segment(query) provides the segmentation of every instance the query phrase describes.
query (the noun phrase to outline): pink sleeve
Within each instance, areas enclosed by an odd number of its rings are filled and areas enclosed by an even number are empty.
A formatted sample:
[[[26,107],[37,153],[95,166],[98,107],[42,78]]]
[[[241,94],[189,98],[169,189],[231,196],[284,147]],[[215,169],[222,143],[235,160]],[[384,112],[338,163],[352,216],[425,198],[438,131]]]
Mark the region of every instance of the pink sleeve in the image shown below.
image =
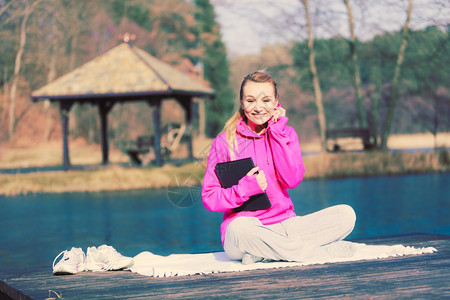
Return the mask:
[[[202,188],[202,198],[204,206],[210,211],[223,212],[240,206],[252,196],[263,192],[258,183],[255,176],[245,176],[240,180],[238,184],[230,188],[222,188],[215,172],[215,167],[217,163],[222,162],[229,161],[228,149],[227,148],[226,141],[222,141],[221,136],[220,136],[213,141],[209,155]]]
[[[270,124],[270,140],[272,152],[276,173],[279,181],[284,188],[294,188],[302,181],[305,170],[297,133],[295,131],[292,127],[286,126],[288,119],[287,117],[280,117],[278,121],[275,123]]]

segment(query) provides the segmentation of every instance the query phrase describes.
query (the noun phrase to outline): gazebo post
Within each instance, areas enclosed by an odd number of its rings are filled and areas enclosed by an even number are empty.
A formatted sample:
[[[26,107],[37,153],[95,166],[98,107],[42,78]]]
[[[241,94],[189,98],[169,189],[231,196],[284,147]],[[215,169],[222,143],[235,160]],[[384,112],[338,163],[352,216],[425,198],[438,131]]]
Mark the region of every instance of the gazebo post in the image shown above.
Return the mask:
[[[108,113],[113,106],[115,102],[100,102],[98,105],[101,122],[101,137],[102,159],[102,164],[105,165],[109,163],[109,148],[108,127]]]
[[[63,139],[63,169],[67,171],[70,167],[69,147],[68,146],[68,128],[69,116],[69,112],[74,102],[70,101],[64,101],[59,100],[60,107],[61,123]]]
[[[186,119],[185,117],[186,123],[187,145],[188,155],[188,159],[192,161],[194,160],[193,151],[192,122],[192,115],[193,111],[192,106],[192,102],[193,102],[191,97],[182,97],[179,99],[179,103],[184,107],[186,114]]]
[[[154,107],[153,115],[154,129],[154,141],[155,161],[155,165],[158,166],[162,166],[163,164],[163,159],[161,153],[161,103],[161,99],[158,99],[153,102],[149,101],[148,102],[149,104]]]

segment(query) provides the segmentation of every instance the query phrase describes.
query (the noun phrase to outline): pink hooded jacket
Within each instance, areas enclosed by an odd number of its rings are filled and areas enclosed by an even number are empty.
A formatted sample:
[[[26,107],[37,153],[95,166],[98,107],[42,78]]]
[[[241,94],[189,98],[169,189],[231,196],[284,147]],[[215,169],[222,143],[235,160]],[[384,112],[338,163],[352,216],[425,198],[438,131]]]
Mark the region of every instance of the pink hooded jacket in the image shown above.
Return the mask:
[[[251,196],[264,192],[258,184],[255,176],[244,176],[237,185],[230,188],[222,188],[214,169],[217,163],[231,160],[225,132],[218,135],[212,144],[209,156],[202,189],[203,204],[208,210],[216,212],[224,212],[223,221],[220,229],[221,233],[222,245],[224,241],[226,228],[233,219],[239,216],[248,216],[257,217],[264,225],[277,223],[295,216],[293,204],[287,192],[287,188],[294,188],[301,182],[305,171],[297,134],[293,128],[286,125],[288,117],[280,117],[276,123],[270,120],[264,132],[259,135],[250,129],[242,119],[238,122],[236,131],[237,147],[235,151],[235,160],[251,157],[260,170],[264,171],[267,182],[266,192],[273,206],[265,210],[235,212],[231,209],[241,206]]]

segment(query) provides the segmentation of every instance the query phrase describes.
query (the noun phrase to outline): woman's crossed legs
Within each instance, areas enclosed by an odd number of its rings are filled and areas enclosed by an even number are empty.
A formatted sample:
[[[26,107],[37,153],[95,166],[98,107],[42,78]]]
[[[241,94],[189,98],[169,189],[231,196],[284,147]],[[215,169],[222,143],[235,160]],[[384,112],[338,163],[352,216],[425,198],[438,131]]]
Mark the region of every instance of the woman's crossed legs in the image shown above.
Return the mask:
[[[225,237],[224,249],[229,258],[236,260],[242,260],[245,255],[250,255],[254,257],[274,260],[295,261],[303,261],[319,247],[344,239],[354,228],[356,217],[354,210],[349,205],[337,205],[303,216],[298,216],[288,219],[276,224],[264,225],[255,217],[239,217],[235,219],[228,225]]]

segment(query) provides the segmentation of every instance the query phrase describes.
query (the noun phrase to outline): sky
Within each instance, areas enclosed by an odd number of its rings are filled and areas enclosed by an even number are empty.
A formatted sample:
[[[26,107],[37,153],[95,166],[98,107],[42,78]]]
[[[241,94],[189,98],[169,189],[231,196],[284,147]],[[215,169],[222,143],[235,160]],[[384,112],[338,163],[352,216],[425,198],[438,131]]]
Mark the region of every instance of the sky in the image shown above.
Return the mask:
[[[292,41],[305,39],[306,35],[304,10],[300,0],[210,0],[215,8],[217,20],[221,27],[222,38],[226,45],[230,57],[258,53],[264,45],[280,43],[286,44]],[[406,19],[408,0],[353,0],[351,2],[355,23],[356,36],[362,40],[372,39],[374,35],[386,32],[400,31]],[[310,12],[314,36],[324,38],[337,35],[348,37],[349,33],[347,11],[343,0],[310,0]],[[416,29],[422,29],[429,25],[434,24],[442,27],[446,24],[450,24],[450,0],[414,0],[411,21],[411,28]]]

